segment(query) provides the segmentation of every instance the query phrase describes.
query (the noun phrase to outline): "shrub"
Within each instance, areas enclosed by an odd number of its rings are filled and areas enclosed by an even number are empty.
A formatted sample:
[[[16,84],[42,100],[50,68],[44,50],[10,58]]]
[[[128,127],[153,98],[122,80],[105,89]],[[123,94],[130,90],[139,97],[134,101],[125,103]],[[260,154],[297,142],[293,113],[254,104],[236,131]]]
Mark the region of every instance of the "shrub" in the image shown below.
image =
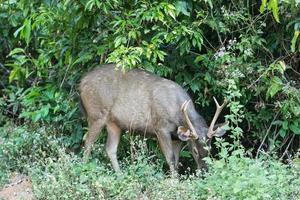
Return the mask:
[[[6,127],[1,128],[0,135],[0,157],[1,159],[0,168],[12,171],[17,171],[26,172],[26,166],[31,166],[33,163],[40,162],[42,163],[46,158],[50,157],[54,158],[58,155],[57,153],[58,149],[62,148],[59,141],[53,136],[46,132],[45,127],[42,127],[34,131],[30,130],[25,126],[20,126],[14,127],[12,123],[8,125],[13,127]]]
[[[32,179],[34,194],[37,199],[161,199],[299,199],[300,195],[300,171],[299,158],[295,158],[286,165],[270,157],[255,159],[248,158],[241,147],[232,150],[232,145],[223,141],[217,141],[216,145],[219,149],[218,159],[209,157],[205,158],[210,168],[207,172],[193,172],[187,171],[177,177],[173,177],[164,171],[160,159],[154,159],[152,149],[147,147],[144,141],[133,139],[135,147],[134,157],[130,153],[121,159],[122,173],[116,174],[112,169],[104,152],[103,144],[95,145],[95,158],[89,163],[82,163],[81,157],[72,153],[67,153],[60,139],[53,136],[50,130],[41,128],[31,132],[26,126],[13,128],[6,125],[1,132],[0,143],[1,173],[0,180],[2,184],[7,180],[9,172],[16,171],[29,174]]]
[[[117,174],[111,171],[104,165],[102,161],[96,160],[87,164],[83,164],[75,155],[67,155],[61,150],[58,160],[49,159],[41,165],[38,165],[30,169],[30,173],[33,179],[34,193],[38,199],[70,199],[74,198],[87,199],[298,199],[300,196],[300,188],[298,187],[300,183],[299,165],[285,165],[273,159],[251,159],[244,156],[238,151],[227,157],[218,160],[206,158],[209,164],[209,172],[203,173],[181,175],[177,178],[166,175],[156,163],[149,160],[149,155],[145,154],[140,154],[134,162],[123,162],[122,174]]]
[[[139,67],[176,81],[186,88],[205,117],[209,119],[212,114],[212,96],[228,97],[231,91],[228,86],[234,86],[239,98],[239,113],[245,116],[238,121],[239,133],[246,132],[248,136],[240,139],[248,146],[258,150],[257,157],[262,151],[277,152],[286,158],[288,152],[295,153],[299,147],[299,142],[292,142],[298,140],[300,131],[299,115],[300,111],[299,86],[299,31],[300,23],[298,15],[299,5],[298,1],[264,1],[249,4],[245,1],[171,1],[133,1],[129,3],[113,0],[102,1],[96,0],[70,1],[59,1],[55,0],[43,1],[34,0],[29,2],[23,1],[1,1],[0,30],[0,55],[1,86],[3,97],[0,101],[3,114],[15,120],[21,114],[22,119],[34,123],[56,123],[56,128],[66,135],[73,135],[66,145],[78,147],[83,134],[81,126],[77,126],[80,119],[76,114],[77,110],[76,87],[82,74],[100,64],[110,62],[115,63],[124,70],[135,67]],[[22,96],[15,95],[21,90],[27,93]]]

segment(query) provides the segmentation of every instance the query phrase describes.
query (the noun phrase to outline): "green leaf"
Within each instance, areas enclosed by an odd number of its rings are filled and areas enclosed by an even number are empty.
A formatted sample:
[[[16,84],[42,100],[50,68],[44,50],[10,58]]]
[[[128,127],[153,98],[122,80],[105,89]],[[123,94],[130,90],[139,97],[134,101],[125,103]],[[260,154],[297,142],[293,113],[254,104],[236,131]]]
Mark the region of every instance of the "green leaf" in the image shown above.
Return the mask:
[[[260,10],[261,13],[263,13],[265,9],[267,2],[267,0],[262,0],[262,2],[259,10]]]
[[[281,74],[285,74],[284,73],[286,69],[286,65],[284,61],[279,61],[278,64],[278,72],[279,70]]]
[[[212,0],[206,0],[206,1],[209,5],[211,9],[213,9],[213,5]]]
[[[272,98],[275,95],[281,90],[282,90],[282,84],[283,84],[281,79],[279,77],[275,76],[274,76],[271,82],[271,84],[267,91],[267,96]]]
[[[9,83],[10,83],[14,80],[18,80],[20,75],[20,68],[19,67],[15,67],[10,73],[9,78]]]
[[[122,36],[118,36],[114,41],[115,45],[115,47],[119,47],[121,44],[126,44],[127,40],[126,38]]]
[[[190,152],[188,151],[181,151],[180,153],[180,157],[190,158],[191,156]]]
[[[13,37],[17,37],[20,32],[24,29],[25,25],[24,24],[16,30],[13,35],[15,36]]]
[[[22,31],[22,35],[24,38],[27,45],[29,44],[31,37],[30,39],[31,33],[31,22],[30,18],[29,20],[26,19],[24,23],[25,26],[23,30]]]
[[[296,31],[295,30],[294,35],[291,42],[291,48],[292,52],[295,52],[296,50],[296,46],[297,38],[299,37],[300,31],[298,31],[300,30]]]
[[[97,48],[97,55],[101,55],[104,54],[107,49],[108,48],[104,45],[100,46]]]
[[[262,0],[262,2],[260,6],[260,9],[259,9],[261,13],[263,13],[267,5],[268,9],[268,10],[272,10],[273,17],[275,18],[276,22],[280,23],[278,22],[280,22],[279,17],[278,11],[279,13],[278,4],[278,0],[270,0],[267,4],[267,0]]]
[[[92,59],[93,57],[93,55],[89,53],[85,53],[87,54],[82,55],[73,62],[75,63],[72,63],[72,66],[77,64],[80,63],[85,63]]]
[[[210,73],[206,72],[204,77],[205,78],[203,79],[209,83],[213,82],[212,81],[212,78]]]
[[[176,20],[176,11],[175,13],[176,9],[172,4],[168,4],[167,7],[168,8],[167,11],[170,16],[175,20]]]
[[[194,61],[195,63],[199,63],[200,61],[204,60],[204,56],[200,55],[199,57],[198,55]]]
[[[10,52],[8,56],[10,56],[20,53],[26,54],[25,53],[24,49],[20,48],[16,48],[14,49]]]
[[[273,17],[275,18],[276,22],[280,23],[278,22],[280,22],[279,17],[278,11],[279,13],[278,4],[278,0],[270,0],[268,4],[268,9],[271,10],[272,10]]]
[[[200,90],[199,85],[195,83],[192,83],[191,85],[190,83],[190,87],[191,89],[194,93]]]
[[[286,135],[287,131],[286,130],[282,128],[281,130],[280,128],[279,134],[283,139]]]
[[[299,116],[300,114],[300,106],[293,106],[292,111],[295,116]]]
[[[277,121],[273,121],[272,124],[273,125],[282,125],[282,121],[280,120],[275,120]]]
[[[190,16],[190,12],[187,11],[187,2],[185,1],[177,1],[175,4],[176,10],[178,14],[181,13],[187,16]]]
[[[42,115],[41,116],[41,112],[37,112],[33,114],[32,119],[33,122],[36,122],[41,119]]]
[[[39,112],[40,112],[42,117],[44,118],[49,114],[49,110],[51,106],[48,104],[42,108]]]
[[[283,129],[286,130],[288,129],[288,121],[283,121],[282,126]]]
[[[289,126],[291,127],[289,127],[292,132],[296,135],[300,135],[300,130],[299,123],[296,121],[295,121]]]

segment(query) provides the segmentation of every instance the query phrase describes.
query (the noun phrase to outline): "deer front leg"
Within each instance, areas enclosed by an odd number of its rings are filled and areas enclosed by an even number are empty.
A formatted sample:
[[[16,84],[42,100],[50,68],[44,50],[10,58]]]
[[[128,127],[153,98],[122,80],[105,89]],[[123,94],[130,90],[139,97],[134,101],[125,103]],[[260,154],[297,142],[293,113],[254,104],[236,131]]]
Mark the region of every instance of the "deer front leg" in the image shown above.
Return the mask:
[[[116,124],[112,122],[108,122],[106,125],[106,126],[108,133],[107,141],[106,146],[106,151],[109,158],[112,164],[113,169],[117,172],[121,171],[120,170],[119,164],[117,158],[117,150],[120,139],[121,130],[120,129]]]
[[[182,143],[181,141],[173,140],[172,143],[173,150],[175,159],[175,169],[178,170],[179,159],[179,155],[182,148]]]
[[[165,157],[170,169],[171,173],[173,174],[175,173],[176,175],[176,169],[175,165],[176,161],[175,160],[175,156],[173,151],[172,142],[170,134],[162,132],[158,132],[157,135],[160,146],[161,149]]]

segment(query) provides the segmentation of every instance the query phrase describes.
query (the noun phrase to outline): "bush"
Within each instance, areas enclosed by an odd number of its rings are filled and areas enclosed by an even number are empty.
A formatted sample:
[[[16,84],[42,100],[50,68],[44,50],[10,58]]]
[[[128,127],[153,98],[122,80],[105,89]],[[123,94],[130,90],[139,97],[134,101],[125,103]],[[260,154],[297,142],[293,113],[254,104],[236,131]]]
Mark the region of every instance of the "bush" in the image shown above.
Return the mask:
[[[146,157],[140,157],[136,162],[125,165],[121,174],[116,174],[105,167],[102,162],[96,161],[86,164],[81,163],[76,156],[67,155],[62,152],[57,160],[48,159],[42,166],[33,167],[30,171],[33,179],[34,193],[38,199],[71,199],[75,198],[86,199],[298,199],[300,195],[299,182],[300,184],[299,171],[295,166],[290,166],[284,165],[275,160],[253,160],[242,156],[232,155],[225,159],[217,160],[210,160],[209,171],[203,175],[199,174],[182,175],[178,178],[170,177],[162,172],[155,163],[151,163]]]
[[[58,140],[53,136],[51,136],[50,131],[46,132],[45,128],[42,127],[34,131],[25,126],[19,126],[15,127],[7,127],[1,128],[0,135],[0,156],[1,160],[0,167],[7,170],[11,171],[15,171],[26,172],[26,167],[38,162],[44,162],[49,156],[53,159],[58,156],[58,150],[63,147]],[[13,124],[9,124],[9,126],[13,126]]]
[[[215,161],[211,163],[211,167],[209,173],[207,173],[200,188],[204,186],[206,191],[216,197],[223,199],[298,199],[300,194],[300,190],[298,186],[300,182],[299,176],[299,171],[294,168],[291,168],[275,160],[270,159],[266,160],[259,159],[255,160],[249,158],[236,156],[229,156],[228,158]]]
[[[228,98],[239,106],[238,114],[243,115],[236,124],[247,136],[240,139],[247,147],[257,149],[257,157],[262,151],[277,152],[287,159],[287,152],[295,153],[299,147],[300,122],[299,117],[300,110],[299,87],[299,31],[300,23],[298,15],[299,5],[298,1],[264,1],[250,4],[245,1],[232,2],[228,1],[133,1],[129,3],[113,0],[102,1],[96,0],[70,1],[35,1],[28,2],[22,1],[6,1],[1,3],[0,30],[0,54],[0,72],[3,72],[1,83],[3,97],[0,101],[0,105],[5,115],[14,119],[19,117],[26,121],[43,125],[45,123],[57,124],[56,128],[66,135],[73,134],[66,145],[78,148],[83,135],[76,109],[77,101],[76,87],[82,74],[100,64],[110,62],[115,63],[124,70],[136,67],[142,68],[178,82],[191,94],[201,112],[208,120],[212,114],[212,96]],[[233,88],[237,95],[233,98],[229,98]],[[229,115],[236,112],[231,106]],[[19,91],[23,90],[24,94],[18,97]]]
[[[287,165],[269,157],[254,159],[246,157],[243,149],[239,147],[232,151],[233,145],[220,140],[215,143],[219,150],[218,159],[209,157],[206,158],[209,168],[208,172],[200,172],[194,173],[187,170],[177,177],[170,176],[163,169],[161,159],[153,159],[153,151],[149,149],[144,141],[133,139],[135,145],[131,148],[135,149],[133,157],[131,153],[121,159],[122,173],[116,174],[112,169],[104,152],[103,144],[96,144],[94,154],[95,158],[89,163],[82,163],[81,157],[72,153],[67,153],[60,139],[53,136],[50,130],[40,128],[32,132],[27,126],[11,128],[6,126],[2,129],[0,140],[0,157],[2,161],[0,165],[1,172],[0,180],[2,184],[6,181],[10,172],[15,171],[28,174],[32,179],[34,194],[37,199],[154,199],[298,199],[300,195],[300,171],[299,158],[292,159]]]

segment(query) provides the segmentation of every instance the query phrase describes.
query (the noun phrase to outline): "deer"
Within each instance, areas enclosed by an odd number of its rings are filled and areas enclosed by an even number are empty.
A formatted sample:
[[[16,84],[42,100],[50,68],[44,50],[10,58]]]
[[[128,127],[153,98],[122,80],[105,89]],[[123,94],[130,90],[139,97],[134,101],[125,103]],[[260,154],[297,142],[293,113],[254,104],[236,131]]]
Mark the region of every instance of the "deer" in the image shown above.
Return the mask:
[[[82,77],[79,85],[80,103],[87,118],[88,124],[88,131],[87,136],[84,142],[84,149],[83,158],[87,163],[94,143],[105,126],[108,133],[105,149],[113,168],[116,172],[120,172],[120,168],[117,157],[117,151],[120,140],[121,132],[130,130],[139,133],[144,133],[146,137],[156,137],[171,172],[177,172],[179,161],[179,156],[183,143],[187,142],[198,169],[206,168],[206,163],[202,160],[208,153],[209,149],[204,146],[209,143],[213,137],[220,137],[224,135],[226,131],[226,123],[219,124],[215,124],[221,112],[226,105],[227,100],[221,106],[213,96],[216,106],[216,112],[209,127],[203,117],[199,115],[188,93],[178,84],[170,80],[161,77],[142,69],[136,68],[124,72],[114,64],[106,64],[89,72]]]

